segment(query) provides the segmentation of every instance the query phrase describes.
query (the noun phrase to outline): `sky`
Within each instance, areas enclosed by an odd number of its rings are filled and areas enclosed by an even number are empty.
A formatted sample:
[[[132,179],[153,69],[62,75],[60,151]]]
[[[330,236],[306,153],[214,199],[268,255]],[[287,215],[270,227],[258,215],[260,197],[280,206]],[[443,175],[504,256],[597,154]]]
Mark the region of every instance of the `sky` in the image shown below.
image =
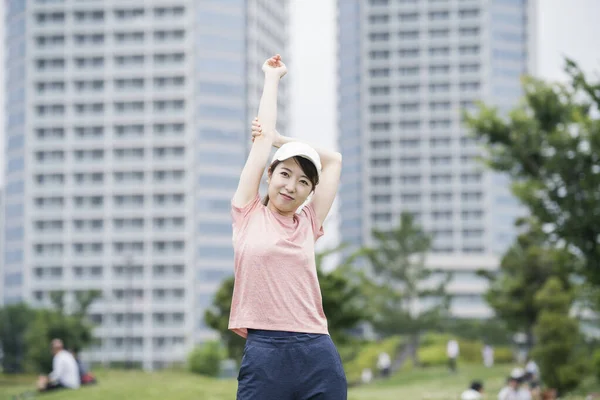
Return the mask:
[[[290,24],[288,34],[290,38],[289,48],[281,51],[283,59],[288,65],[288,75],[283,79],[291,79],[291,114],[290,135],[303,139],[318,147],[336,148],[336,19],[335,0],[290,0]],[[600,25],[597,21],[597,17],[600,13],[600,0],[540,0],[537,14],[538,26],[537,30],[538,48],[536,53],[537,67],[535,74],[544,78],[555,80],[564,78],[562,71],[562,57],[566,55],[578,61],[584,70],[600,72],[600,49],[597,45],[597,39],[600,35]],[[0,90],[0,127],[4,128],[4,89]],[[4,66],[4,30],[0,28],[0,60]],[[5,2],[0,0],[0,27],[4,26],[4,12]],[[3,181],[4,160],[0,164],[0,185]],[[4,86],[4,69],[0,67],[0,81]],[[0,155],[3,155],[4,139],[0,143]]]

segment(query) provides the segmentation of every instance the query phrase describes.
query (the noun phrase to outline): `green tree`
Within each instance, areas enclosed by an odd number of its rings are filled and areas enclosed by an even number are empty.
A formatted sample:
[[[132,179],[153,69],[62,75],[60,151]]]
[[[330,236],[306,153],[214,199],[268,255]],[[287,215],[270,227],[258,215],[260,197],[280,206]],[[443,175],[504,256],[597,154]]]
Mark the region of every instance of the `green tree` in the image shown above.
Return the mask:
[[[77,302],[74,314],[66,314],[63,299],[64,292],[56,291],[51,297],[55,308],[37,310],[25,334],[25,339],[28,365],[30,370],[40,373],[48,373],[52,368],[52,356],[50,350],[50,343],[52,339],[57,338],[61,339],[67,349],[82,349],[93,343],[93,325],[86,318],[87,309],[98,296],[99,292],[95,291],[76,297]]]
[[[527,336],[527,346],[532,347],[534,338],[533,327],[538,319],[540,307],[535,298],[536,294],[546,283],[550,278],[555,277],[566,287],[570,287],[570,277],[569,270],[579,262],[574,255],[563,249],[555,247],[548,243],[547,236],[538,224],[530,220],[520,220],[517,225],[528,230],[516,238],[515,242],[507,251],[502,258],[498,272],[480,271],[480,274],[488,278],[490,285],[485,295],[485,299],[495,312],[496,316],[506,323],[508,328],[513,332],[524,332]]]
[[[566,288],[564,284],[557,277],[551,277],[536,294],[535,301],[540,310],[539,317],[534,330],[537,338],[537,342],[532,352],[534,358],[539,365],[541,376],[545,384],[563,393],[577,387],[587,371],[581,354],[576,351],[581,338],[579,332],[579,321],[569,316],[573,301],[573,292]]]
[[[26,346],[24,338],[25,334],[29,328],[34,315],[34,311],[24,303],[5,306],[6,307],[0,309],[0,343],[3,356],[2,361],[2,369],[4,373],[23,373],[25,368]]]
[[[415,364],[418,364],[417,351],[421,333],[426,330],[440,328],[447,314],[449,301],[445,288],[452,275],[438,271],[437,279],[431,279],[434,271],[425,266],[425,257],[431,246],[431,238],[416,224],[411,214],[403,213],[398,226],[392,232],[384,232],[376,229],[373,231],[374,247],[363,249],[378,284],[372,296],[377,308],[373,323],[376,330],[384,336],[406,334],[410,336],[411,355]],[[416,308],[416,304],[433,300],[434,304],[427,307]]]
[[[551,230],[551,239],[562,242],[578,251],[584,258],[583,273],[594,286],[600,286],[600,189],[600,121],[593,113],[600,108],[600,82],[590,82],[574,61],[567,60],[565,70],[571,79],[567,84],[549,83],[530,77],[523,78],[524,100],[505,118],[494,108],[482,104],[477,113],[465,115],[465,122],[475,136],[485,144],[487,149],[486,161],[494,170],[508,173],[513,180],[512,190],[515,195],[544,227]]]
[[[344,260],[338,267],[328,272],[323,271],[323,262],[329,256],[339,251],[341,247],[317,253],[315,258],[317,273],[321,288],[323,309],[328,320],[328,329],[333,340],[343,343],[349,340],[348,331],[357,326],[360,322],[368,319],[369,311],[366,306],[367,300],[361,289],[365,278],[363,274],[353,267],[352,263],[357,255],[352,255]],[[241,359],[243,351],[245,340],[229,330],[228,327],[234,283],[234,278],[232,277],[223,282],[216,294],[213,301],[212,307],[205,311],[205,324],[220,333],[220,335],[227,348],[229,356],[236,359]]]
[[[213,300],[212,307],[205,311],[204,319],[207,326],[218,332],[227,349],[228,356],[232,358],[240,360],[242,356],[245,344],[245,340],[241,337],[228,329],[234,285],[234,276],[224,280],[217,291]]]

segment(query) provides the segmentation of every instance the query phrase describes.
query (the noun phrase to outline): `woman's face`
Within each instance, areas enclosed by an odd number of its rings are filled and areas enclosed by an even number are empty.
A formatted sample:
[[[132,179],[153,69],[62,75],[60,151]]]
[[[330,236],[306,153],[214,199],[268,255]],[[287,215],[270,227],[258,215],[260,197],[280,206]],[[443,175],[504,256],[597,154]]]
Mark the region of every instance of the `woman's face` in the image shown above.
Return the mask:
[[[293,215],[296,211],[306,200],[313,189],[311,182],[305,174],[299,164],[293,159],[288,159],[278,164],[269,176],[269,182],[268,191],[269,201],[268,206],[271,210],[287,216]]]

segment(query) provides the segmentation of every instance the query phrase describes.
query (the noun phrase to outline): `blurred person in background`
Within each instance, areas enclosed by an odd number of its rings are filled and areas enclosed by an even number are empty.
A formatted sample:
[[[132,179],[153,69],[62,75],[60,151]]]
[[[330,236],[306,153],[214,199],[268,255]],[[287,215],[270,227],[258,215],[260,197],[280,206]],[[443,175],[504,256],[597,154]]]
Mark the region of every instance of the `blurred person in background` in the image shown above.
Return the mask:
[[[448,362],[449,368],[451,372],[456,372],[457,368],[457,360],[459,353],[459,346],[458,342],[454,339],[450,339],[447,344],[447,352]]]
[[[470,386],[469,389],[465,390],[461,395],[461,400],[479,400],[483,399],[483,390],[484,392],[483,384],[479,381],[473,381]]]
[[[62,339],[53,339],[51,343],[51,349],[53,356],[52,366],[54,370],[47,376],[39,376],[37,385],[38,391],[48,391],[60,389],[78,389],[80,385],[79,369],[76,361],[72,354],[64,349],[64,345]]]
[[[528,387],[524,387],[522,384],[524,380],[524,376],[525,374],[523,368],[514,368],[511,372],[510,376],[508,377],[506,386],[500,390],[498,397],[498,400],[531,400],[531,394]]]
[[[487,344],[485,344],[482,350],[482,355],[484,366],[488,368],[492,367],[494,364],[494,351],[493,347]]]

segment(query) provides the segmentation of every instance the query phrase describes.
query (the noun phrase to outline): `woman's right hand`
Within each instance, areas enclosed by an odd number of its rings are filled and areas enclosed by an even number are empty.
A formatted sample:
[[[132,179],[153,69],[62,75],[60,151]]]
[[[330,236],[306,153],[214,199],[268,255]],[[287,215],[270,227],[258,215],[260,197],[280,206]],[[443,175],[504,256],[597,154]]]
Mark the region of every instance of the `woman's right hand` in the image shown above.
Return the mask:
[[[274,76],[280,79],[287,73],[287,68],[281,60],[281,56],[278,54],[266,60],[262,68],[266,75]]]

